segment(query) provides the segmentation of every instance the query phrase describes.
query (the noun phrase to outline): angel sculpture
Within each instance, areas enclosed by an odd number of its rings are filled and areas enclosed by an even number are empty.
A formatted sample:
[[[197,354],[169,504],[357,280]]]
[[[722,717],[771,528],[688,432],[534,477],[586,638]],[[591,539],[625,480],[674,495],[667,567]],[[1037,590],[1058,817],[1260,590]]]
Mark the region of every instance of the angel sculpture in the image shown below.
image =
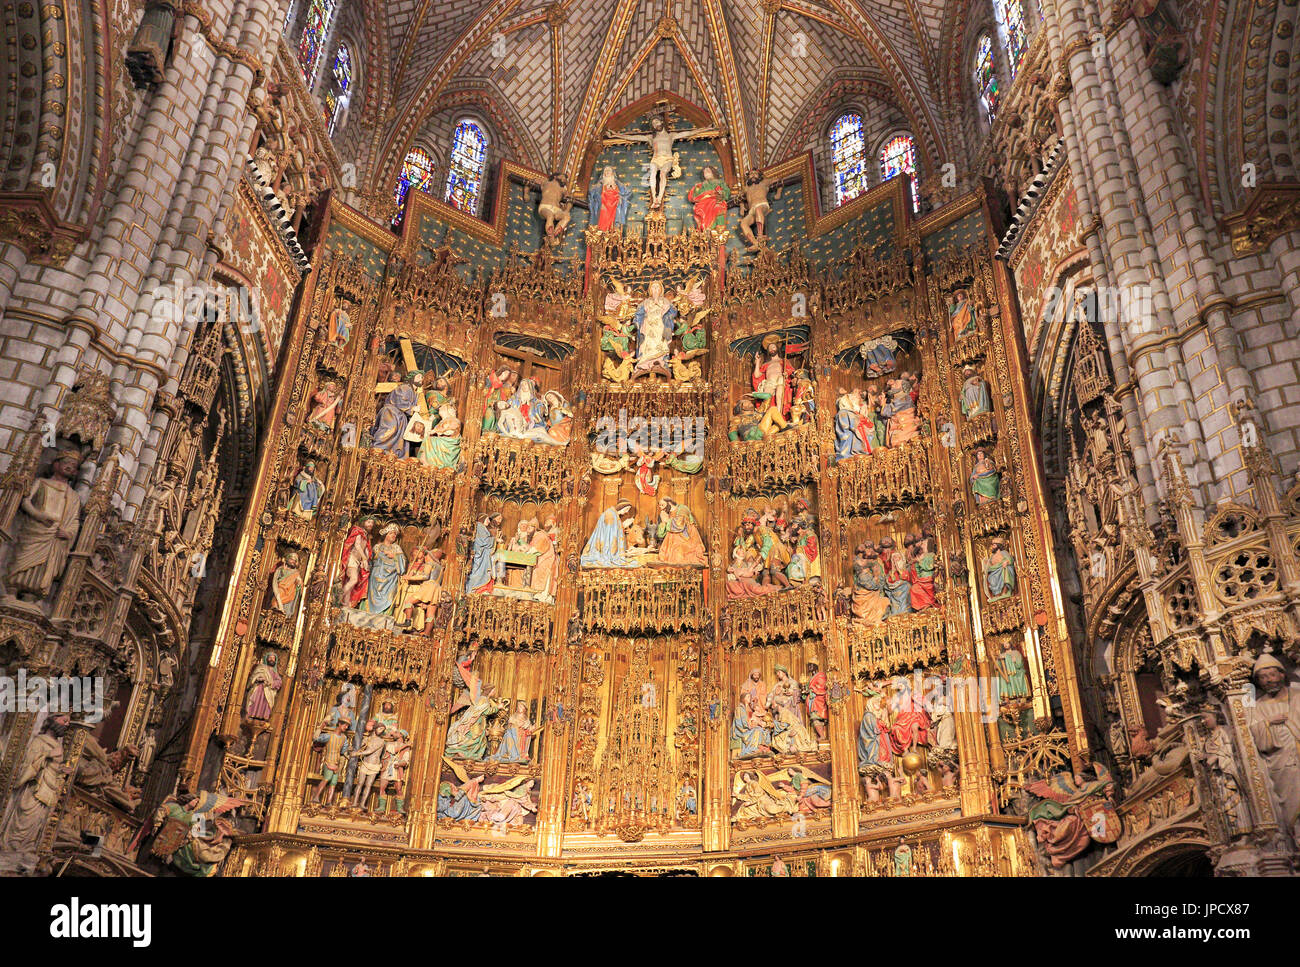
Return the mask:
[[[704,325],[704,320],[708,314],[707,297],[703,289],[700,278],[696,276],[691,278],[683,287],[679,287],[672,299],[679,313],[676,333],[679,338],[682,360],[689,360],[707,352],[707,336]]]
[[[673,381],[678,383],[703,382],[703,371],[699,362],[686,362],[686,354],[678,352],[670,361]]]
[[[1053,867],[1059,869],[1080,856],[1095,842],[1104,845],[1116,842],[1124,828],[1112,802],[1113,779],[1103,763],[1097,762],[1082,773],[1059,772],[1046,779],[1028,784],[1025,788],[1032,798],[1028,816],[1042,849]]]
[[[610,353],[619,361],[606,357],[603,370],[604,377],[614,382],[625,382],[630,376],[632,368],[636,361],[633,351],[637,330],[632,320],[636,310],[631,294],[620,280],[614,279],[610,281],[614,290],[606,295],[603,315],[598,317],[602,325],[600,347],[603,352]]]
[[[160,806],[154,816],[155,836],[150,852],[186,876],[211,877],[230,851],[236,829],[224,816],[244,805],[249,805],[251,801],[214,792],[169,796]]]

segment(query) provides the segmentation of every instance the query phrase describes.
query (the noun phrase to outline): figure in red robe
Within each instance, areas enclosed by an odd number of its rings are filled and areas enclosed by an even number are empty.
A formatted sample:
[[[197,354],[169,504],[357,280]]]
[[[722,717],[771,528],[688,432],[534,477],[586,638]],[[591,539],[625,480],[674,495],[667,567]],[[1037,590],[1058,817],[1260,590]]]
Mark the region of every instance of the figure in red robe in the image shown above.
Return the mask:
[[[730,190],[726,183],[718,177],[716,169],[711,166],[705,166],[702,172],[702,181],[693,186],[687,193],[687,199],[694,206],[694,217],[697,230],[702,231],[725,226]]]
[[[810,676],[806,688],[806,707],[809,719],[820,741],[826,739],[826,727],[828,716],[828,685],[827,678],[816,663],[808,663],[806,667]]]
[[[608,231],[625,223],[631,196],[631,190],[619,182],[613,168],[606,165],[600,179],[592,184],[588,196],[589,209],[598,229],[602,231]]]
[[[341,568],[345,576],[345,582],[343,587],[344,607],[355,608],[367,595],[371,560],[373,554],[370,533],[374,525],[373,518],[368,517],[351,527],[346,537],[341,556]]]
[[[889,726],[887,732],[892,752],[896,755],[903,755],[917,745],[927,746],[932,744],[930,716],[909,691],[902,700],[900,709]]]

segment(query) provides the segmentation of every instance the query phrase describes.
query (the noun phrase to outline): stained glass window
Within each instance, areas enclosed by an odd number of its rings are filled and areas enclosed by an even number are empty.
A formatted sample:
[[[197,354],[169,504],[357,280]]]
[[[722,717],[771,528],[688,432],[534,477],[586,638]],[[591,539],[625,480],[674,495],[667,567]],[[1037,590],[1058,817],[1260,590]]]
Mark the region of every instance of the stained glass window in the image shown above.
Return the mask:
[[[979,39],[975,56],[973,78],[981,107],[990,125],[995,118],[998,106],[998,81],[994,67],[992,41],[990,36],[986,33]]]
[[[332,72],[334,83],[325,96],[325,104],[330,133],[333,134],[340,117],[351,87],[352,71],[350,52],[346,43],[340,43],[336,55]]]
[[[847,112],[835,121],[830,134],[836,205],[840,205],[862,194],[868,187],[867,155],[861,115]]]
[[[412,187],[422,191],[429,192],[433,186],[434,166],[432,158],[423,148],[415,147],[407,154],[395,188],[395,199],[400,210],[409,191]]]
[[[899,175],[905,173],[911,178],[912,201],[914,212],[919,212],[919,186],[916,176],[916,153],[914,140],[911,135],[902,134],[890,138],[881,149],[880,156],[881,178],[886,181]]]
[[[486,164],[487,138],[478,124],[465,118],[457,126],[454,133],[445,199],[450,204],[463,211],[477,214]]]
[[[299,44],[298,57],[305,81],[311,87],[323,46],[326,40],[335,10],[335,0],[310,0]]]
[[[1011,78],[1013,80],[1028,47],[1028,33],[1024,21],[1022,0],[993,0],[995,14],[1001,39],[1007,53]]]

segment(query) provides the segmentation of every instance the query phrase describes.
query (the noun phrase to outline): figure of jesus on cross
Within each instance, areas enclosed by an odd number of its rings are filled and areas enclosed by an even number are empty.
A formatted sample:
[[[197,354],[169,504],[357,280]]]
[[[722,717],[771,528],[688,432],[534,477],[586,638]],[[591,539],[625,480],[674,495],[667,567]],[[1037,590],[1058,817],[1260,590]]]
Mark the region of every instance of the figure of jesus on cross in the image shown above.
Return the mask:
[[[619,133],[607,131],[603,144],[648,143],[651,147],[650,170],[651,208],[662,208],[668,181],[676,164],[673,148],[676,141],[724,136],[726,131],[714,127],[696,128],[679,132],[672,130],[665,113],[651,117],[652,132],[646,133]]]

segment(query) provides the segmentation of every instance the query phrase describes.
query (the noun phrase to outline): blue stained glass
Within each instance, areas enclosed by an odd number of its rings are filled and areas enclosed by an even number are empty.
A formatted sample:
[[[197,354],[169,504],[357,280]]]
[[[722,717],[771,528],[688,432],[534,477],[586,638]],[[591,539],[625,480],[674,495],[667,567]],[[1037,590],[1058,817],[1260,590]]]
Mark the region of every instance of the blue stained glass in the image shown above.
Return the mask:
[[[848,113],[838,117],[832,127],[830,137],[836,206],[858,197],[867,189],[867,156],[862,117],[856,113]]]

